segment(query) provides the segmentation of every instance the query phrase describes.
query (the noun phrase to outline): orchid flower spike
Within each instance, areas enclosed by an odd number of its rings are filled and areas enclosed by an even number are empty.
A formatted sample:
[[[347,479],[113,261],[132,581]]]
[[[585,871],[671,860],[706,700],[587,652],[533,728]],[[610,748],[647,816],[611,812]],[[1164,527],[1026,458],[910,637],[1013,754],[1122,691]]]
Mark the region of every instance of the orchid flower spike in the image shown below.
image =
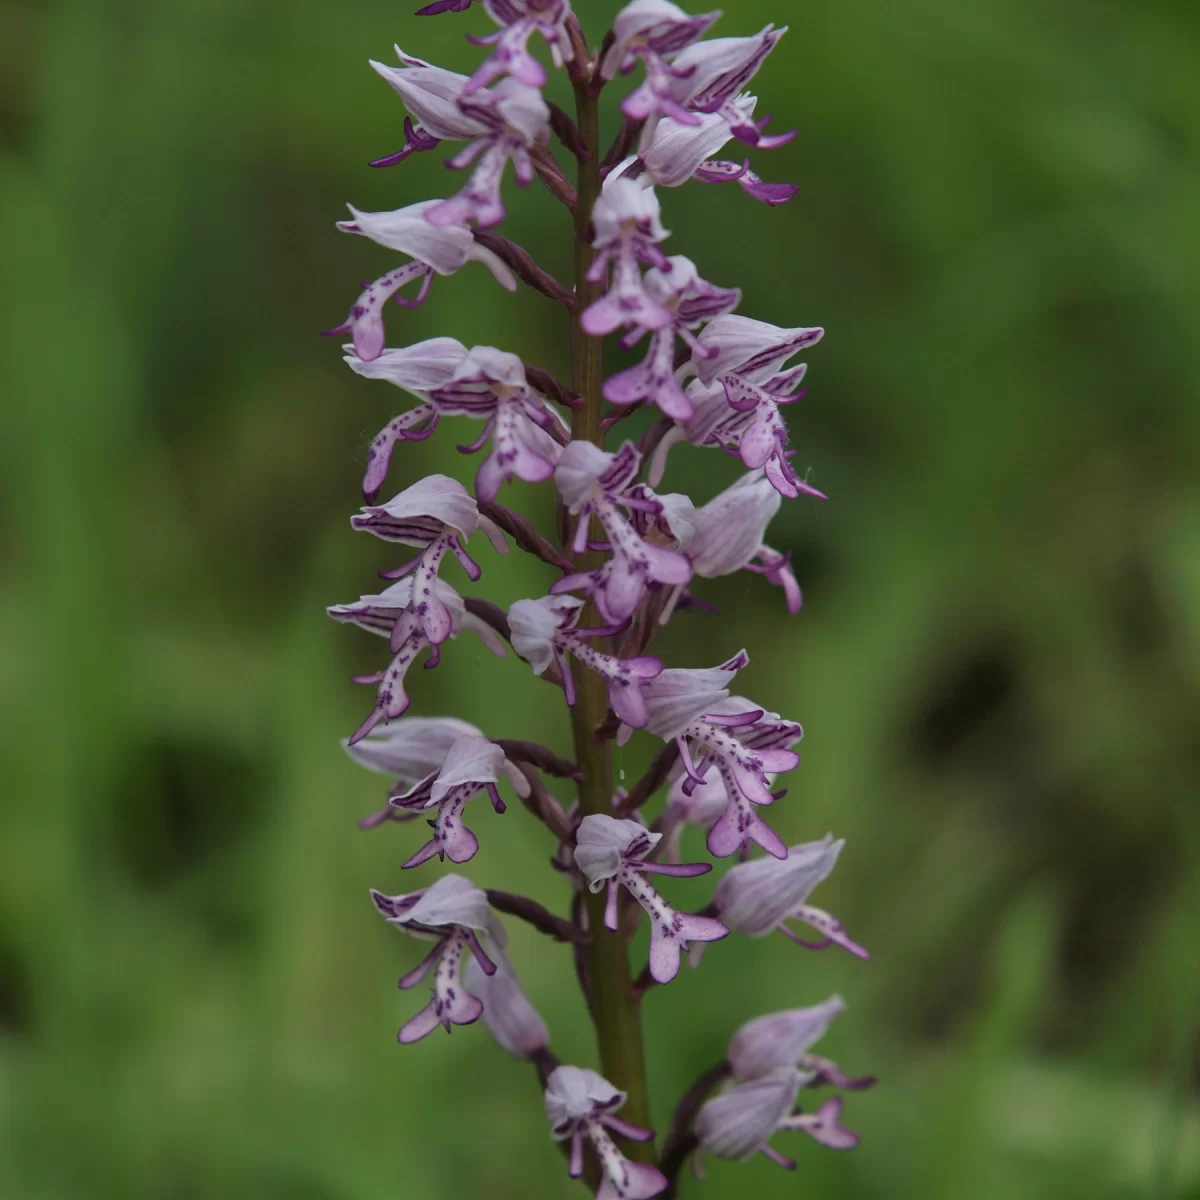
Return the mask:
[[[633,1141],[647,1141],[653,1138],[653,1132],[632,1124],[614,1115],[625,1103],[627,1096],[594,1071],[572,1066],[559,1066],[549,1075],[544,1097],[545,1109],[555,1141],[570,1140],[568,1173],[573,1179],[582,1176],[584,1166],[583,1141],[586,1137],[592,1144],[603,1170],[603,1181],[597,1194],[597,1200],[648,1200],[664,1191],[669,1182],[655,1166],[629,1161],[617,1148],[608,1130]]]
[[[789,613],[802,605],[785,539],[767,542],[783,499],[818,493],[794,458],[782,412],[801,397],[806,365],[793,360],[823,336],[820,327],[783,327],[736,314],[742,291],[709,283],[689,256],[667,253],[661,188],[731,182],[770,207],[792,198],[794,185],[764,182],[729,145],[771,150],[795,135],[769,133],[749,87],[786,30],[769,25],[752,35],[704,40],[720,13],[688,14],[672,0],[624,0],[606,37],[590,38],[567,0],[426,0],[421,15],[484,10],[496,32],[467,40],[488,49],[467,74],[444,69],[395,47],[396,60],[370,65],[403,102],[404,145],[371,165],[383,168],[454,142],[447,166],[468,172],[458,194],[376,213],[356,210],[338,226],[405,256],[362,290],[340,327],[347,366],[413,397],[370,442],[355,529],[412,549],[377,592],[328,609],[329,616],[388,639],[390,657],[383,669],[354,680],[377,688],[370,714],[343,744],[350,758],[389,780],[387,807],[360,820],[361,828],[425,820],[432,831],[401,868],[472,860],[480,842],[463,820],[480,792],[503,814],[502,777],[554,839],[550,863],[572,889],[569,912],[452,874],[408,894],[371,896],[387,922],[434,947],[399,983],[406,990],[431,975],[433,997],[398,1032],[402,1044],[482,1018],[501,1049],[535,1066],[554,1138],[566,1143],[570,1176],[587,1174],[599,1200],[645,1200],[673,1190],[689,1147],[736,1159],[760,1153],[791,1166],[769,1143],[776,1132],[798,1130],[839,1149],[858,1140],[839,1123],[840,1099],[808,1114],[795,1108],[803,1085],[868,1086],[811,1050],[843,1007],[841,999],[762,1015],[739,1028],[717,1073],[725,1088],[710,1098],[712,1071],[683,1097],[660,1168],[627,1159],[617,1140],[654,1137],[616,1115],[627,1095],[594,1071],[559,1064],[545,1022],[515,976],[496,911],[510,914],[570,949],[602,1047],[642,1054],[634,1004],[732,931],[758,937],[803,920],[831,944],[867,957],[833,916],[807,903],[843,847],[832,839],[789,847],[762,817],[786,793],[775,777],[798,766],[802,726],[735,692],[745,651],[709,668],[667,666],[649,651],[661,625],[711,611],[693,582],[750,570],[782,588]],[[501,658],[510,647],[573,705],[570,753],[448,716],[409,716],[408,672],[417,661],[436,668],[444,645],[468,629]],[[569,312],[571,379],[565,381],[511,352],[442,336],[387,347],[384,306],[421,306],[436,275],[451,275],[477,261],[509,292],[520,282]],[[490,229],[504,219],[508,165],[522,188],[537,176],[570,217],[573,278],[556,280],[523,245]],[[473,585],[485,582],[469,540],[481,531],[501,555],[512,546],[558,574],[506,608],[480,593],[464,599],[440,574],[452,556]],[[459,452],[480,454],[472,486],[444,474],[406,475],[400,488],[382,492],[396,445],[429,439],[443,422],[461,416],[483,426]],[[746,472],[702,505],[663,484],[671,449],[681,442],[723,452]],[[680,912],[652,886],[654,874],[690,878],[712,870],[682,853],[683,828],[703,828],[710,856],[737,859],[700,912]],[[616,753],[640,729],[664,743],[640,780],[614,788]],[[628,942],[647,918],[649,961],[635,979],[608,977],[611,947]],[[598,103],[613,79],[633,75],[613,145],[600,145]],[[554,514],[518,507],[526,492],[510,483],[553,485]],[[624,352],[642,342],[641,361],[606,377],[604,337]],[[571,86],[542,93],[548,74],[538,37]],[[631,1079],[630,1113],[646,1112],[650,1098]],[[566,360],[542,338],[534,361]],[[574,91],[574,116],[547,98]],[[655,792],[666,788],[666,808],[652,817]],[[631,440],[609,435],[630,416]],[[564,172],[567,156],[580,166],[574,184]],[[675,644],[702,645],[702,631]]]
[[[758,938],[776,930],[808,949],[822,949],[835,944],[864,959],[869,958],[869,952],[849,937],[841,923],[829,913],[806,904],[810,892],[832,872],[845,841],[827,835],[823,840],[790,847],[784,859],[765,858],[737,865],[721,879],[714,896],[715,907],[722,921],[734,932]],[[820,941],[812,943],[803,940],[784,923],[790,919],[798,919],[813,927],[822,936]]]
[[[419,306],[425,300],[433,274],[449,275],[458,271],[469,261],[479,261],[489,268],[499,283],[509,291],[515,291],[517,283],[509,267],[493,252],[478,244],[469,229],[455,225],[438,227],[431,224],[427,215],[443,201],[428,200],[390,212],[365,213],[349,206],[354,220],[338,222],[339,230],[360,234],[386,247],[408,255],[412,261],[387,273],[366,287],[352,306],[345,323],[326,332],[331,336],[349,334],[358,357],[366,362],[378,358],[385,347],[385,332],[382,314],[384,304],[394,296],[405,307]],[[398,293],[403,286],[418,279],[423,282],[414,300],[399,300]]]
[[[585,815],[576,833],[575,861],[594,893],[607,886],[605,925],[610,930],[618,929],[618,887],[624,887],[650,918],[649,972],[656,983],[669,983],[679,971],[681,951],[691,942],[712,942],[726,937],[729,931],[718,919],[679,913],[670,906],[644,878],[649,874],[692,877],[711,871],[710,864],[670,865],[645,861],[661,838],[632,820],[620,820],[601,814]]]
[[[481,944],[480,934],[492,945],[502,950],[506,940],[504,930],[488,905],[486,894],[466,878],[448,873],[425,890],[390,897],[373,889],[370,896],[377,910],[392,925],[419,938],[434,941],[434,948],[416,968],[401,978],[398,985],[403,991],[415,986],[436,966],[433,995],[429,1003],[399,1030],[398,1041],[405,1045],[426,1037],[439,1023],[449,1033],[452,1025],[472,1024],[483,1012],[483,1003],[463,987],[461,972],[464,951],[473,954],[484,973],[493,974],[497,968]]]

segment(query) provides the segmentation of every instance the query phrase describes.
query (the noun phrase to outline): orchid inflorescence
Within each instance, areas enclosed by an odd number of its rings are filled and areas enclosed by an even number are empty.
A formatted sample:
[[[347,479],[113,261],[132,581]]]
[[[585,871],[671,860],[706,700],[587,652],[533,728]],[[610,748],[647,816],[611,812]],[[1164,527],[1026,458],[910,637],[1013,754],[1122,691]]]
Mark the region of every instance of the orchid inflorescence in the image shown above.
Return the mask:
[[[796,1107],[802,1088],[869,1086],[809,1051],[844,1007],[840,998],[755,1018],[735,1033],[723,1060],[683,1097],[661,1150],[650,1129],[638,1005],[716,940],[778,932],[811,950],[836,945],[867,958],[837,919],[807,901],[833,869],[844,843],[832,837],[789,847],[762,816],[784,794],[775,778],[797,766],[801,726],[733,692],[746,652],[711,667],[669,668],[647,651],[660,628],[681,608],[705,608],[694,583],[746,569],[780,587],[789,613],[802,604],[788,556],[765,543],[767,527],[785,499],[823,496],[795,469],[781,408],[797,400],[806,368],[792,359],[823,336],[820,327],[781,327],[738,314],[741,291],[708,283],[690,258],[668,254],[657,188],[729,181],[770,207],[791,199],[794,186],[765,182],[744,162],[715,158],[733,140],[762,151],[786,144],[794,134],[768,134],[747,85],[786,31],[769,25],[755,36],[701,40],[720,14],[689,15],[667,0],[631,0],[594,52],[567,0],[481,0],[497,30],[468,40],[491,50],[472,76],[444,70],[398,50],[398,65],[371,64],[406,105],[404,146],[372,164],[387,167],[447,142],[461,145],[448,166],[473,169],[458,194],[385,212],[358,212],[338,225],[408,257],[362,290],[342,325],[347,363],[361,376],[389,381],[417,400],[372,440],[356,529],[412,549],[416,557],[381,574],[388,586],[328,612],[388,639],[390,661],[358,682],[377,686],[373,708],[345,745],[355,761],[394,780],[384,809],[361,820],[364,828],[425,818],[433,833],[401,866],[472,860],[481,846],[465,810],[480,792],[503,814],[502,783],[555,835],[554,866],[573,893],[568,919],[531,900],[447,873],[426,889],[371,898],[387,922],[434,947],[399,983],[407,990],[433,974],[432,998],[398,1032],[401,1044],[482,1019],[501,1047],[536,1066],[553,1137],[564,1144],[569,1170],[608,1200],[673,1194],[686,1159],[764,1155],[792,1167],[769,1141],[779,1131],[800,1131],[836,1150],[858,1142],[840,1122],[840,1098],[803,1112]],[[445,643],[469,630],[499,657],[511,649],[565,696],[575,736],[572,761],[537,743],[495,739],[457,717],[410,717],[406,675],[419,658],[436,667]],[[507,351],[441,337],[388,349],[384,311],[423,304],[436,276],[479,262],[510,292],[523,282],[570,312],[573,374],[570,387]],[[570,945],[596,1034],[603,1073],[560,1063],[506,956],[501,912]],[[571,289],[554,280],[525,250],[492,230],[505,218],[502,182],[510,161],[520,186],[539,178],[572,214],[578,274]],[[476,418],[483,430],[462,452],[481,455],[472,490],[437,473],[380,502],[393,451],[433,436],[444,416]],[[513,544],[558,573],[541,595],[503,609],[440,578],[449,556],[475,585],[483,574],[470,543],[478,533],[501,554]],[[660,489],[672,446],[717,447],[746,468],[738,481],[705,504]],[[684,827],[705,829],[709,855],[737,859],[700,912],[679,912],[652,883],[652,876],[699,877],[712,864],[681,862]],[[558,503],[557,538],[497,501],[509,480],[554,484]],[[639,730],[664,743],[645,777],[628,791],[612,788],[612,749]],[[622,102],[622,128],[606,155],[598,144],[596,107],[603,88],[642,64],[642,80]],[[542,96],[547,70],[530,49],[540,39],[575,90],[575,119]],[[643,361],[602,379],[602,348],[609,334],[626,350],[646,338]],[[660,412],[642,435],[606,448],[606,432],[636,408]],[[646,914],[650,961],[638,976],[629,969],[629,941]],[[435,0],[421,13],[473,12],[472,0]],[[548,147],[552,132],[576,164],[573,184]],[[564,808],[546,777],[576,784],[579,800]],[[660,787],[669,793],[662,813],[648,822],[643,806]]]

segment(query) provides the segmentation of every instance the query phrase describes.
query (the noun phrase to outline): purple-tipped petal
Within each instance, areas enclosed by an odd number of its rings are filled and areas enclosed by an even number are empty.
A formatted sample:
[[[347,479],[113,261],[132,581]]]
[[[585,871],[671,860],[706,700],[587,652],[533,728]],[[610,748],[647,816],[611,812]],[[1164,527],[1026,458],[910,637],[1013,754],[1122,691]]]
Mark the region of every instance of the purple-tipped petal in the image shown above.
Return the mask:
[[[430,273],[430,269],[420,262],[411,262],[386,274],[365,287],[353,305],[345,322],[334,328],[324,332],[324,336],[350,335],[357,355],[362,361],[371,362],[383,353],[386,335],[382,315],[383,305],[405,284]]]
[[[738,181],[743,191],[754,199],[773,207],[779,206],[791,200],[801,190],[795,184],[765,182],[750,173]]]
[[[657,874],[674,877],[695,877],[709,873],[712,869],[712,864],[706,863],[678,864],[668,864],[653,862],[647,862],[640,865],[639,869],[642,874]]]
[[[438,855],[439,847],[436,839],[432,839],[402,864],[401,869],[411,869],[421,865]]]
[[[869,959],[870,955],[868,950],[850,938],[841,922],[824,910],[805,904],[796,908],[793,915],[819,931],[826,940],[843,948],[858,958]]]
[[[398,980],[398,989],[405,990],[410,989],[423,980],[439,959],[442,953],[443,947],[440,941],[421,962],[411,971]]]
[[[747,805],[740,805],[733,801],[709,830],[706,843],[707,850],[716,858],[725,858],[748,848],[752,842],[758,845],[774,858],[785,859],[788,853],[786,843]]]
[[[619,1185],[610,1177],[606,1177],[596,1195],[596,1200],[648,1200],[661,1194],[668,1185],[668,1181],[659,1169],[651,1165],[626,1160],[622,1169],[622,1181]]]
[[[858,1134],[839,1123],[844,1101],[839,1097],[834,1097],[822,1104],[815,1114],[793,1116],[784,1121],[781,1127],[805,1132],[821,1144],[831,1149],[842,1150],[852,1149],[859,1144],[860,1138]]]
[[[475,834],[457,819],[452,825],[444,831],[442,841],[445,857],[456,864],[468,861],[477,853],[479,844]]]
[[[435,1000],[431,1001],[404,1025],[397,1034],[397,1041],[401,1044],[411,1044],[422,1039],[430,1034],[441,1022],[435,1008]]]
[[[598,1118],[604,1126],[611,1129],[619,1135],[632,1141],[643,1142],[652,1140],[655,1136],[654,1131],[631,1123],[612,1114],[606,1114]]]

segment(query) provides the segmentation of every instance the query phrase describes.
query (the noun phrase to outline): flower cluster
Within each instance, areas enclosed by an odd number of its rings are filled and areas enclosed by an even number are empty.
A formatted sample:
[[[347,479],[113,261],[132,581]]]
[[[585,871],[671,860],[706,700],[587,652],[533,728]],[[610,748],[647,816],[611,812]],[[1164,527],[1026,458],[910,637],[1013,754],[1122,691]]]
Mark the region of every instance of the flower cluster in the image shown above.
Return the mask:
[[[480,0],[495,29],[468,39],[489,53],[470,76],[443,69],[396,49],[399,65],[371,64],[405,105],[404,147],[373,162],[388,167],[446,142],[461,144],[447,165],[472,170],[458,193],[385,212],[352,211],[340,225],[408,258],[362,289],[341,326],[347,363],[357,374],[397,386],[415,401],[371,441],[355,529],[416,551],[404,564],[380,571],[385,588],[329,609],[330,616],[387,638],[389,659],[355,681],[376,686],[374,706],[344,745],[352,759],[390,779],[384,807],[359,821],[364,829],[425,820],[432,833],[408,846],[401,870],[439,862],[496,864],[464,817],[481,792],[500,815],[509,789],[558,841],[552,861],[571,893],[568,919],[527,898],[450,874],[407,894],[370,893],[375,909],[392,925],[433,947],[399,982],[407,990],[433,974],[432,998],[399,1029],[401,1044],[482,1019],[501,1048],[536,1066],[553,1138],[565,1143],[570,1176],[585,1177],[602,1200],[636,1200],[665,1193],[688,1155],[787,1160],[769,1144],[777,1132],[800,1131],[836,1150],[856,1144],[835,1098],[810,1111],[796,1108],[803,1088],[869,1086],[810,1050],[845,1006],[839,998],[752,1019],[734,1035],[722,1064],[685,1097],[661,1155],[655,1149],[644,1080],[630,1070],[642,1051],[613,1042],[638,1022],[611,1023],[614,1006],[632,1008],[721,939],[779,932],[809,950],[835,946],[867,958],[836,917],[808,902],[844,848],[834,837],[790,846],[763,814],[788,794],[777,778],[797,767],[801,725],[734,691],[750,657],[742,650],[714,666],[670,667],[649,651],[660,628],[682,609],[704,608],[701,581],[746,570],[781,588],[789,614],[802,605],[789,554],[767,544],[767,529],[786,499],[823,496],[797,468],[781,409],[799,399],[806,366],[793,360],[823,336],[820,327],[775,325],[740,314],[741,290],[709,282],[689,257],[669,253],[658,187],[731,181],[770,206],[789,200],[795,187],[765,183],[743,162],[714,158],[732,140],[761,151],[784,145],[793,134],[768,134],[747,87],[787,30],[768,26],[755,35],[704,40],[719,13],[689,15],[668,0],[630,0],[597,50],[591,49],[568,0]],[[440,337],[388,347],[384,309],[423,304],[435,275],[450,275],[477,261],[508,291],[524,283],[570,311],[574,376],[569,386],[507,350]],[[446,644],[468,629],[501,658],[510,648],[573,707],[573,757],[536,742],[495,738],[458,717],[409,716],[408,673],[418,659],[435,668]],[[571,947],[597,1030],[603,1074],[556,1059],[547,1028],[508,962],[502,912]],[[499,232],[509,163],[518,186],[538,178],[574,213],[576,280],[566,289]],[[464,454],[482,453],[472,487],[435,472],[379,502],[394,452],[405,443],[427,443],[446,416],[483,422]],[[470,545],[478,533],[500,555],[514,545],[558,573],[538,594],[501,609],[477,592],[487,564]],[[702,503],[662,488],[671,449],[681,443],[723,450],[739,477]],[[709,856],[735,860],[696,911],[682,911],[651,882],[651,876],[697,880],[714,864],[682,861],[686,829],[703,829]],[[661,744],[647,775],[629,790],[609,793],[612,749],[640,732]],[[511,479],[554,488],[558,519],[552,536],[498,501]],[[641,79],[620,104],[624,123],[607,155],[595,142],[596,104],[606,85],[641,68]],[[571,77],[578,103],[575,120],[544,98],[539,46]],[[611,335],[625,351],[646,339],[643,360],[602,380],[602,341]],[[607,448],[604,434],[637,408],[650,415],[645,432]],[[645,917],[649,958],[640,976],[630,970],[628,943]],[[476,12],[471,0],[435,0],[422,13]],[[551,148],[552,134],[577,167],[572,185]],[[464,594],[443,577],[451,559],[466,578]],[[553,795],[564,783],[580,789],[572,806]],[[660,788],[667,802],[653,819],[646,806]]]

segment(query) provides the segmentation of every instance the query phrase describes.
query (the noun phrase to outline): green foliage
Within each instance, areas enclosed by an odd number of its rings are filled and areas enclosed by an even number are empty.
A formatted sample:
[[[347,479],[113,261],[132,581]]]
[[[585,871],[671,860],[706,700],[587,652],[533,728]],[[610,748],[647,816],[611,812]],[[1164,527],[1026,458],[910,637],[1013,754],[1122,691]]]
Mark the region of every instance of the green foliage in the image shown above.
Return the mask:
[[[801,131],[791,148],[755,160],[764,176],[803,184],[792,205],[766,211],[732,188],[689,187],[662,197],[672,243],[716,283],[744,286],[746,314],[830,330],[810,359],[810,396],[792,414],[793,442],[831,500],[787,505],[771,540],[794,551],[807,607],[789,622],[778,594],[752,578],[711,585],[721,619],[684,614],[662,645],[669,661],[702,666],[749,647],[748,693],[807,724],[805,755],[777,825],[793,842],[836,831],[849,846],[820,899],[875,953],[870,964],[763,942],[725,943],[646,1003],[657,1122],[748,1016],[841,992],[850,1004],[826,1052],[883,1083],[847,1106],[865,1144],[851,1156],[797,1144],[802,1175],[716,1162],[687,1195],[836,1195],[893,1200],[1115,1200],[1200,1196],[1195,1019],[1200,1004],[1196,715],[1200,701],[1200,124],[1200,8],[1183,2],[859,0],[802,11],[750,0],[728,8],[723,35],[790,18],[794,29],[758,82],[765,109]],[[456,187],[432,155],[382,173],[363,164],[400,144],[401,106],[364,64],[403,48],[462,70],[482,14],[418,22],[389,2],[296,0],[9,0],[0,10],[0,451],[9,520],[1,537],[0,1195],[28,1200],[378,1200],[378,1196],[574,1195],[547,1135],[532,1074],[473,1028],[400,1050],[391,1038],[414,1002],[390,987],[419,951],[372,917],[365,889],[419,887],[435,869],[400,876],[412,831],[354,829],[381,793],[336,747],[371,703],[345,677],[378,666],[382,645],[324,620],[323,605],[354,597],[393,556],[347,529],[367,440],[404,400],[345,371],[335,346],[317,339],[390,256],[331,229],[342,202],[390,209]],[[465,638],[414,684],[415,712],[458,712],[494,733],[568,745],[559,699],[515,660],[495,661]],[[389,315],[393,343],[449,332],[564,368],[564,320],[539,296],[506,297],[478,267],[437,285],[423,310]],[[517,805],[501,819],[483,807],[473,876],[563,906],[545,835]],[[514,960],[565,1058],[588,1064],[593,1053],[566,953],[514,928]],[[537,187],[513,203],[508,232],[566,279],[567,220]],[[395,458],[395,490],[434,468],[470,479],[451,429]],[[545,588],[535,567],[484,554],[484,588],[504,603]],[[672,482],[706,499],[734,466],[678,449]],[[686,907],[707,900],[709,882],[679,880],[670,892]],[[633,780],[650,750],[636,739],[617,764]],[[580,2],[593,37],[617,5]]]

